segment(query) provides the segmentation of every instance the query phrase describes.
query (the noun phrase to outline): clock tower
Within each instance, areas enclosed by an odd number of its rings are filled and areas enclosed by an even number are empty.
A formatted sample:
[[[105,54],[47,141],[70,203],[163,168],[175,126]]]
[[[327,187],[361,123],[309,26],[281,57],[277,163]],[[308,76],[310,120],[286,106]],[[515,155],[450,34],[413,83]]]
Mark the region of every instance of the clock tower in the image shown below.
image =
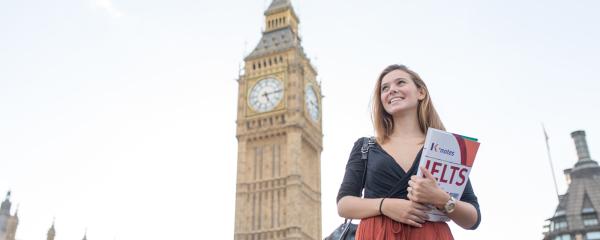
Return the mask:
[[[234,239],[241,240],[282,239],[290,240],[321,239],[321,210],[320,157],[322,150],[322,129],[321,90],[320,85],[316,80],[317,73],[303,50],[298,30],[299,20],[289,0],[273,0],[265,13],[265,29],[257,46],[245,59],[244,71],[238,80],[239,86],[237,117],[238,158],[237,167],[235,226]]]

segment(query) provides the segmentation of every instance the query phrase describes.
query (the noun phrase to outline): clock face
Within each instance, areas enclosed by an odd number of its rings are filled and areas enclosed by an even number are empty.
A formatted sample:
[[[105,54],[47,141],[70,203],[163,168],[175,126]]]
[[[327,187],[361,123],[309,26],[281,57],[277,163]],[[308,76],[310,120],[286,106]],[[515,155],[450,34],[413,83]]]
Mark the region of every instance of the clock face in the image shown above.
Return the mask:
[[[282,82],[274,78],[267,78],[257,82],[252,88],[249,93],[248,100],[249,105],[254,111],[259,112],[266,112],[274,109],[283,98],[283,86]]]
[[[314,122],[318,121],[319,117],[319,110],[318,99],[313,87],[310,84],[306,86],[305,91],[305,97],[306,107],[309,114],[309,115]]]

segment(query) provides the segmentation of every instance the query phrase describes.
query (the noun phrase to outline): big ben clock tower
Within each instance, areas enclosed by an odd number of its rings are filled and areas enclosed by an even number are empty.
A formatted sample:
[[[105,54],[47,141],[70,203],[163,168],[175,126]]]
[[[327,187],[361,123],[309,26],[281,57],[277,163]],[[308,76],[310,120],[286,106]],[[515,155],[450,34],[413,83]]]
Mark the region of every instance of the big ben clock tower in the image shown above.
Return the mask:
[[[322,149],[321,87],[316,81],[317,73],[304,52],[298,32],[299,20],[289,0],[273,0],[269,7],[265,12],[265,29],[261,39],[254,50],[245,58],[244,74],[238,79],[239,85],[237,127],[238,150],[235,225],[235,240],[284,239],[288,240],[321,239],[321,211],[320,156]]]

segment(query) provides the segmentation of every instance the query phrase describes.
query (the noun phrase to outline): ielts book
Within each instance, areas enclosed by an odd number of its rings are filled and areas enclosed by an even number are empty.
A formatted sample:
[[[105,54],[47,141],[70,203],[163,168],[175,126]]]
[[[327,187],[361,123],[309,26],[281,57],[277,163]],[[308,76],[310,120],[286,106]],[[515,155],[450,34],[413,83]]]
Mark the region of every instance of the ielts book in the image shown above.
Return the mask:
[[[464,136],[432,128],[429,128],[426,137],[424,147],[419,164],[427,169],[437,181],[439,187],[459,201],[464,190],[480,144],[477,139]],[[449,217],[444,213],[431,205],[431,210],[427,212],[429,217],[428,221],[436,222],[449,221]],[[423,176],[420,166],[416,176]]]

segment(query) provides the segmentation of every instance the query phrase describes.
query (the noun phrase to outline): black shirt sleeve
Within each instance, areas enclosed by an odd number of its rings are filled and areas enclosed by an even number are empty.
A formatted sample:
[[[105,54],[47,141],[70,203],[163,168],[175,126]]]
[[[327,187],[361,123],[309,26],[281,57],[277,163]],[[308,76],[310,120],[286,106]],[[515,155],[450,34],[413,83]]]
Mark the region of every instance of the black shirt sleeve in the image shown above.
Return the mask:
[[[340,199],[345,196],[352,196],[361,197],[361,194],[363,186],[362,179],[365,169],[365,161],[361,160],[361,156],[362,139],[358,139],[354,144],[349,157],[345,170],[345,174],[338,193],[336,202],[339,202]]]
[[[471,227],[468,229],[472,230],[476,229],[479,225],[481,221],[481,214],[480,209],[476,195],[474,193],[470,180],[468,180],[460,200],[464,202],[470,203],[470,204],[474,206],[477,211],[477,220],[475,224]]]

